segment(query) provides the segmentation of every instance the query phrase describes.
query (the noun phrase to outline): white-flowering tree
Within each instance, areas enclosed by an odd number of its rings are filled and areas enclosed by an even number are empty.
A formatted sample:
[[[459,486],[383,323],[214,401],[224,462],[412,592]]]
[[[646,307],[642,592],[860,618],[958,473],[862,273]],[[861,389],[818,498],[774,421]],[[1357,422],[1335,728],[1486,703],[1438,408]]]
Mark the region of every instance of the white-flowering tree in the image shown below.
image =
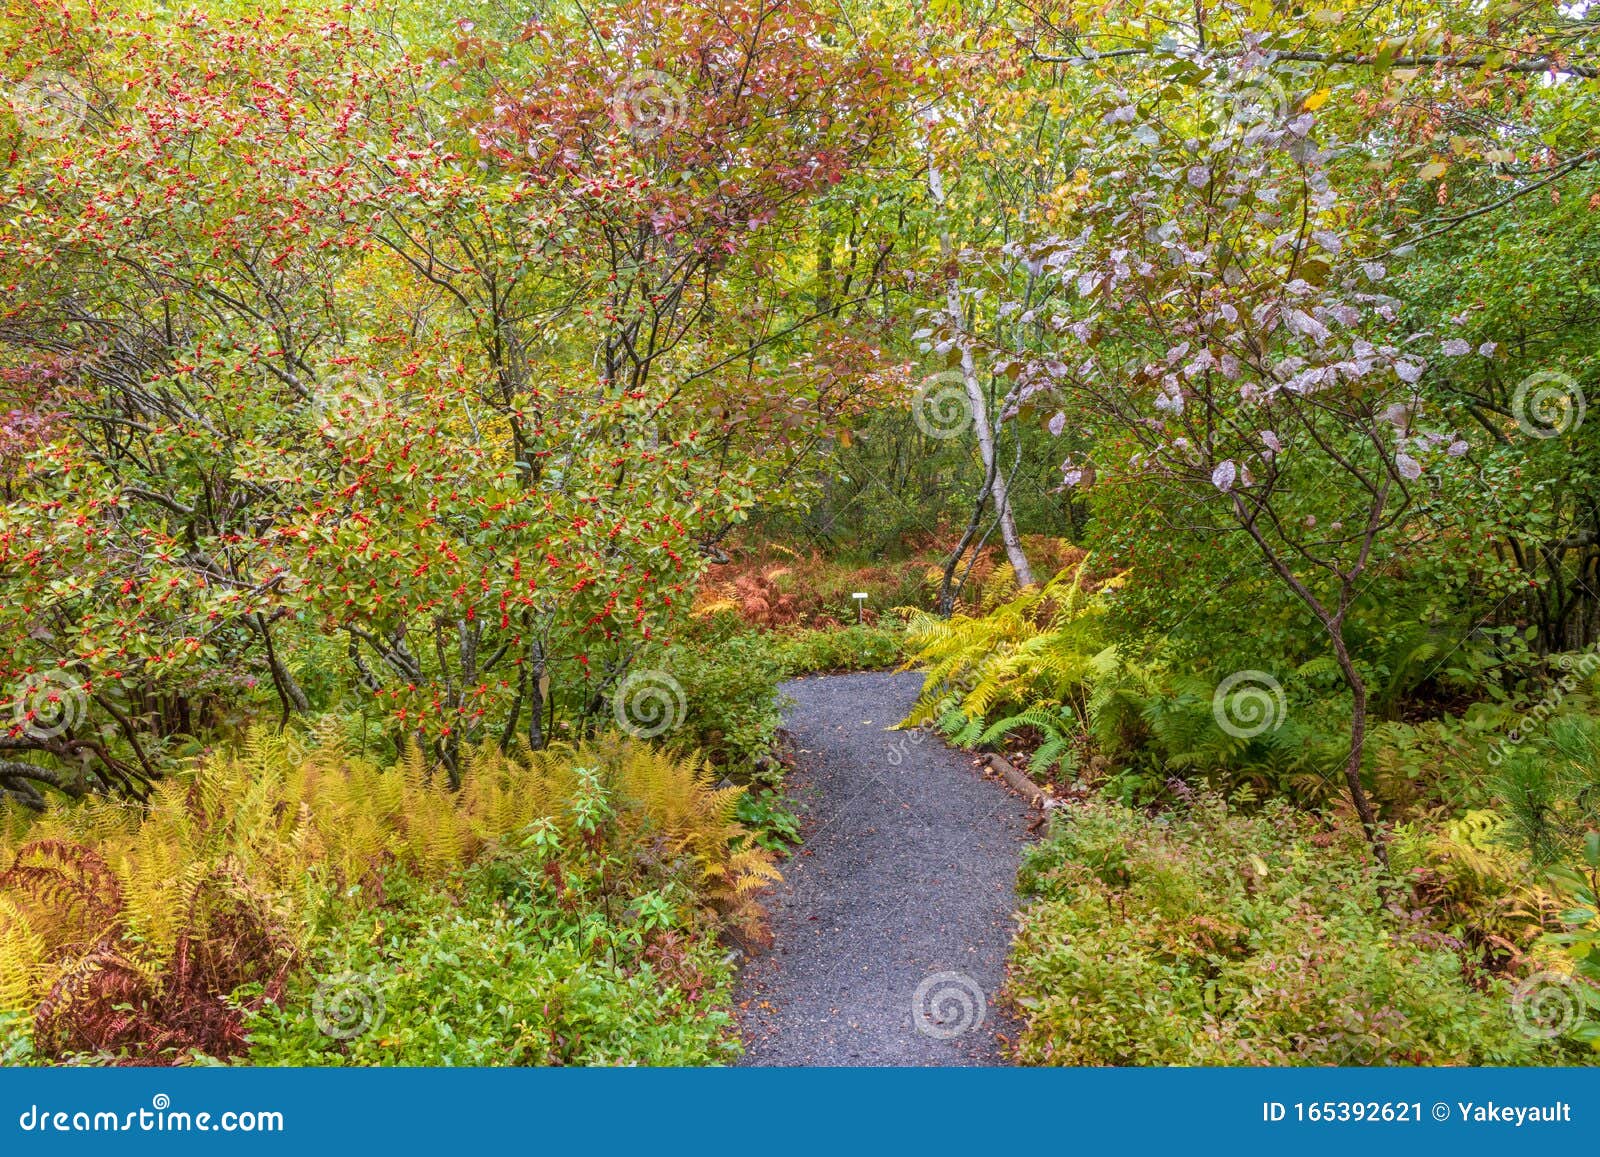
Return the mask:
[[[1091,433],[1099,460],[1065,462],[1065,482],[1081,486],[1090,469],[1149,488],[1183,527],[1236,540],[1241,564],[1266,569],[1316,616],[1351,696],[1350,748],[1342,770],[1349,797],[1379,857],[1384,853],[1376,816],[1360,779],[1370,695],[1346,636],[1347,617],[1374,570],[1427,497],[1419,488],[1429,468],[1468,449],[1451,431],[1430,428],[1419,386],[1433,358],[1469,353],[1424,334],[1405,334],[1397,303],[1385,294],[1386,266],[1359,254],[1365,243],[1335,185],[1309,101],[1284,98],[1265,61],[1224,63],[1197,52],[1173,57],[1170,75],[1192,99],[1175,99],[1160,89],[1105,88],[1095,170],[1082,172],[1073,233],[1032,244],[1027,255],[1042,275],[1062,288],[1046,325],[1055,338],[1052,354],[1032,360],[1024,373],[1025,397],[1058,402],[1057,430],[1069,421]]]

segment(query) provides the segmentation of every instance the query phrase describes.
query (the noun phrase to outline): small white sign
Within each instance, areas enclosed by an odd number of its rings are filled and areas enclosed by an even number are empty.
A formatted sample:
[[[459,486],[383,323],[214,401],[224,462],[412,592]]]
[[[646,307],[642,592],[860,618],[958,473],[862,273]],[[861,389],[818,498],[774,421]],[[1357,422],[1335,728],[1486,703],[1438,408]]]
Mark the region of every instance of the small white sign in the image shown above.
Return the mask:
[[[858,600],[864,600],[868,598],[868,594],[865,592],[855,592],[851,597]]]

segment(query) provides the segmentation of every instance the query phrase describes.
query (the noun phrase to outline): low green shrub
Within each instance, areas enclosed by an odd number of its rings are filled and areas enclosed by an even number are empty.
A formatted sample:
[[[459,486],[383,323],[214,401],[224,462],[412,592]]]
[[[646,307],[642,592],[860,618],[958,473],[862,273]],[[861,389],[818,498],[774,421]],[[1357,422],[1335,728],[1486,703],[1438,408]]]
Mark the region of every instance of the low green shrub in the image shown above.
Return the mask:
[[[740,823],[752,832],[757,843],[770,850],[779,851],[799,842],[801,837],[800,819],[782,793],[771,788],[757,788],[740,795],[736,816]]]
[[[786,676],[827,672],[883,669],[897,666],[904,658],[904,629],[896,623],[801,631],[796,633],[771,636],[770,647],[775,661]]]
[[[0,1068],[10,1068],[26,1066],[37,1063],[32,1045],[32,1018],[17,1012],[7,1010],[0,1012]]]
[[[681,727],[661,738],[679,748],[702,751],[724,774],[739,782],[776,782],[775,748],[777,731],[781,722],[782,697],[778,687],[783,673],[764,637],[720,623],[704,629],[701,635],[669,649],[642,666],[656,666],[668,673],[682,688],[684,714]]]
[[[787,677],[822,672],[891,668],[902,660],[904,633],[899,624],[806,630],[789,633],[752,629],[734,614],[722,613],[700,617],[680,643],[638,660],[636,669],[656,668],[670,675],[683,690],[683,724],[663,738],[682,748],[703,751],[723,773],[738,782],[754,781],[776,785],[779,776],[775,758],[776,736],[782,719],[783,698],[778,685]]]
[[[1038,900],[1025,910],[1011,959],[1011,992],[1025,1022],[1016,1053],[1023,1063],[1066,1065],[1242,1065],[1505,1064],[1550,1063],[1588,1054],[1573,1042],[1547,1041],[1519,1031],[1507,982],[1480,972],[1469,986],[1455,944],[1412,914],[1384,907],[1378,877],[1355,834],[1326,832],[1315,819],[1275,801],[1248,815],[1229,811],[1217,797],[1199,796],[1178,812],[1155,816],[1099,801],[1058,818],[1049,839],[1026,856],[1020,884]],[[1389,881],[1391,897],[1403,890]]]
[[[676,886],[611,896],[600,886],[603,870],[585,881],[569,854],[560,871],[545,871],[536,856],[511,857],[476,866],[452,890],[439,889],[398,873],[385,877],[378,897],[352,895],[329,905],[318,936],[314,972],[298,977],[278,1005],[267,1004],[246,1022],[255,1065],[704,1065],[730,1062],[739,1055],[729,1007],[732,969],[709,928],[697,928],[690,895]]]

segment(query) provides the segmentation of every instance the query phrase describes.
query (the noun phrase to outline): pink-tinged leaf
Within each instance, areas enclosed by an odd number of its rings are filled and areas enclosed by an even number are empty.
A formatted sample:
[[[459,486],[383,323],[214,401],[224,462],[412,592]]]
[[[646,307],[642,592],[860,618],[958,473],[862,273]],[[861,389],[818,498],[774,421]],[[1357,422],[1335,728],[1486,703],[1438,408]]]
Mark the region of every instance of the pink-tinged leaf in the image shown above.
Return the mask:
[[[1291,331],[1297,334],[1309,337],[1319,346],[1325,344],[1330,335],[1326,327],[1319,321],[1303,310],[1291,309],[1285,313],[1286,324]]]
[[[1408,425],[1411,415],[1411,410],[1409,406],[1403,403],[1394,403],[1386,408],[1382,416],[1399,430],[1403,430]]]
[[[1214,486],[1220,491],[1227,493],[1233,488],[1237,477],[1237,469],[1233,461],[1227,460],[1218,465],[1213,471],[1211,477]]]
[[[1395,462],[1398,473],[1404,478],[1411,481],[1417,480],[1423,472],[1421,464],[1409,455],[1399,452],[1395,457]]]

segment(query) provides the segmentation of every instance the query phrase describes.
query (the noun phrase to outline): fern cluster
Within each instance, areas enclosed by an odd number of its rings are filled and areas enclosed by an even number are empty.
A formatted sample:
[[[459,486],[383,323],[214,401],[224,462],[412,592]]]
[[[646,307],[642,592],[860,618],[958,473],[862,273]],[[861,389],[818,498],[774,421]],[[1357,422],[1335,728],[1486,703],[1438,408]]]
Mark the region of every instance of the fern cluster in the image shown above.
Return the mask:
[[[225,1056],[244,1049],[239,1017],[227,1000],[239,985],[254,985],[259,999],[274,996],[292,962],[304,958],[320,898],[355,884],[376,885],[391,867],[422,883],[445,882],[501,844],[525,847],[530,829],[548,832],[553,850],[585,841],[622,853],[647,849],[682,869],[684,887],[731,922],[752,931],[762,923],[758,895],[778,875],[771,853],[758,846],[734,818],[742,789],[713,787],[709,765],[608,735],[579,746],[503,753],[491,745],[471,754],[457,791],[414,750],[391,768],[360,757],[330,727],[305,737],[257,731],[235,752],[215,755],[188,772],[158,783],[147,806],[102,797],[51,812],[0,840],[0,1009],[30,1013],[45,1052],[195,1049]],[[205,1031],[187,1034],[172,1027],[198,1025]]]
[[[1044,739],[1033,756],[1032,769],[1039,774],[1058,764],[1070,770],[1075,766],[1076,737],[1083,733],[1094,677],[1116,665],[1116,650],[1104,644],[1100,620],[1104,609],[1102,593],[1118,586],[1118,577],[1095,585],[1090,579],[1090,559],[1084,558],[1042,585],[1018,590],[1008,565],[997,567],[984,585],[984,615],[958,614],[947,620],[920,611],[910,618],[907,634],[908,665],[925,671],[924,689],[904,725],[934,724],[958,746],[989,744],[1022,727],[1034,728]]]
[[[1412,874],[1420,898],[1438,908],[1460,936],[1481,949],[1492,963],[1517,963],[1526,955],[1557,971],[1565,971],[1553,946],[1540,940],[1540,933],[1559,929],[1562,908],[1569,907],[1532,866],[1526,852],[1518,848],[1515,830],[1494,810],[1471,810],[1436,827],[1420,821],[1398,826],[1390,853],[1393,866]]]
[[[1281,792],[1307,803],[1322,804],[1337,796],[1339,754],[1321,732],[1291,716],[1258,733],[1241,735],[1220,726],[1214,707],[1215,683],[1197,675],[1174,675],[1157,644],[1141,656],[1107,642],[1108,597],[1121,586],[1121,574],[1095,584],[1087,557],[1040,586],[1018,590],[1008,568],[997,567],[985,585],[984,613],[941,619],[929,614],[913,614],[908,631],[909,664],[925,671],[924,689],[905,725],[933,724],[956,746],[987,746],[1025,728],[1032,735],[1030,769],[1035,775],[1079,773],[1082,753],[1092,748],[1114,769],[1112,793],[1128,800],[1164,791],[1168,777],[1208,779],[1240,798],[1262,798]],[[1317,659],[1295,673],[1307,681],[1326,676]]]

